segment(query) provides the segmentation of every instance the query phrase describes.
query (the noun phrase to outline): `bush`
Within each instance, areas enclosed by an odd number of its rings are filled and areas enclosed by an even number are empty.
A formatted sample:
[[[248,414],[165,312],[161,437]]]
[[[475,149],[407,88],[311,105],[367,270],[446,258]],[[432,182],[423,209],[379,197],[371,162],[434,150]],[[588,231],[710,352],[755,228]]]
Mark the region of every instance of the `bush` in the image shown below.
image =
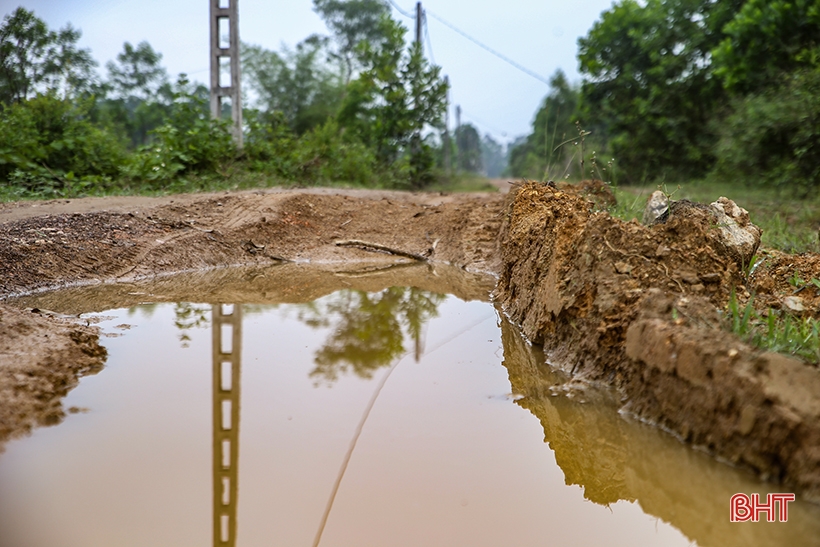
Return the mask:
[[[376,162],[374,152],[358,141],[346,138],[335,120],[331,119],[297,138],[291,131],[282,112],[262,113],[251,111],[248,115],[248,130],[245,141],[245,155],[252,169],[272,174],[288,180],[311,184],[343,182],[365,185],[373,181]]]
[[[90,99],[75,103],[57,97],[53,94],[46,94],[2,108],[0,112],[0,176],[10,184],[34,193],[54,193],[65,195],[92,185],[106,184],[118,174],[120,165],[125,155],[125,150],[120,141],[104,129],[94,125],[87,118],[92,103]]]
[[[721,137],[717,150],[719,159],[716,169],[716,175],[735,179],[742,178],[751,183],[771,185],[780,189],[790,189],[803,196],[820,185],[820,134],[816,131],[820,123],[820,70],[799,71],[787,77],[782,85],[767,91],[735,100],[732,111],[726,118],[720,129]]]
[[[228,123],[222,120],[215,120],[210,117],[206,101],[187,90],[187,80],[182,76],[173,95],[174,99],[166,123],[151,131],[152,142],[140,148],[124,165],[123,174],[129,178],[151,182],[167,182],[179,175],[188,173],[217,172],[228,162],[235,158],[236,150]]]

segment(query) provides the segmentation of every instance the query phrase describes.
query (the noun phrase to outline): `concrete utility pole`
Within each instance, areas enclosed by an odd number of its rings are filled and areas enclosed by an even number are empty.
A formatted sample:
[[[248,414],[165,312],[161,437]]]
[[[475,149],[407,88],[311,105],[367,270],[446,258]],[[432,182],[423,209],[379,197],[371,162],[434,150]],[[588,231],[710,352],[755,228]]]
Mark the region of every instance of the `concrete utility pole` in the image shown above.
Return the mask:
[[[416,7],[416,27],[415,42],[420,44],[422,40],[422,29],[423,13],[422,6],[421,2],[417,2]]]
[[[210,34],[211,38],[210,51],[210,104],[212,117],[217,118],[221,117],[223,103],[224,98],[230,99],[234,139],[237,146],[241,149],[243,143],[242,130],[242,120],[240,58],[240,51],[238,12],[238,0],[210,0]],[[227,82],[221,79],[221,68],[228,65],[231,79]],[[227,33],[228,41],[222,40]]]
[[[449,77],[445,75],[444,79],[447,90],[445,98],[444,132],[444,164],[445,172],[449,175],[451,172],[451,146],[449,130]]]
[[[460,151],[459,148],[459,141],[461,121],[461,109],[460,105],[456,105],[456,116],[455,139],[456,144],[455,149],[456,154],[455,163],[455,167],[457,173],[460,167],[459,162]]]

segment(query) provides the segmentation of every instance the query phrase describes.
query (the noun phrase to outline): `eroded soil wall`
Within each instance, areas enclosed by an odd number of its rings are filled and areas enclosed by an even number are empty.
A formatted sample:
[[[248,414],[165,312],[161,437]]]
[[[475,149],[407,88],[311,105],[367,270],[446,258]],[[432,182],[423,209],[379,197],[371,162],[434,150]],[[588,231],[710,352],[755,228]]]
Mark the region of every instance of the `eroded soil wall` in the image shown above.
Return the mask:
[[[565,369],[579,379],[616,385],[624,395],[624,410],[668,429],[690,443],[800,491],[809,499],[820,500],[820,370],[797,359],[754,350],[722,328],[725,319],[719,313],[733,287],[741,287],[745,280],[735,257],[722,246],[715,224],[707,213],[694,210],[652,227],[623,222],[603,212],[591,212],[591,204],[579,196],[536,183],[523,185],[510,199],[501,236],[502,269],[496,295],[509,316],[533,342],[542,346],[550,363]]]

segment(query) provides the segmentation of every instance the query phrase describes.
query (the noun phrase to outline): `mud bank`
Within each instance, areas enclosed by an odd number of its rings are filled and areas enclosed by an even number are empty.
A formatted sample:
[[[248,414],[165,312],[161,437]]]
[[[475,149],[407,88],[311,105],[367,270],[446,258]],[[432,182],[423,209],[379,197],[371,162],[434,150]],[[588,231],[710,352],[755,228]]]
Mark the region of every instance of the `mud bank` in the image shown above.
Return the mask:
[[[3,305],[0,309],[0,452],[6,441],[28,434],[34,427],[59,424],[67,414],[62,405],[62,398],[78,384],[80,377],[95,373],[102,369],[107,350],[99,345],[97,331],[71,321],[52,316],[24,311]],[[68,409],[72,412],[81,409]]]
[[[720,243],[719,228],[707,212],[670,216],[668,222],[650,227],[618,220],[605,213],[592,211],[589,202],[575,195],[538,184],[526,184],[510,199],[501,236],[502,269],[496,295],[506,312],[532,342],[543,347],[548,362],[583,381],[613,385],[623,393],[622,410],[664,428],[693,445],[803,493],[808,500],[820,501],[820,370],[803,362],[781,355],[755,350],[721,328],[725,320],[719,312],[733,288],[746,295],[746,280],[736,257]],[[778,280],[760,281],[771,287],[770,298],[777,301]]]

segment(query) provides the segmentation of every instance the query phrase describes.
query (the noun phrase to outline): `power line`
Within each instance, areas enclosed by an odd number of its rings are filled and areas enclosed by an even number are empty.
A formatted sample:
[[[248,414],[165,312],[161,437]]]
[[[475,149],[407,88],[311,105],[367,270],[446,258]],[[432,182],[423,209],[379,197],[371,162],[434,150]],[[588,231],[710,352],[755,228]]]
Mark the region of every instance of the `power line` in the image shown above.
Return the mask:
[[[507,138],[509,132],[499,130],[499,129],[477,118],[473,115],[464,111],[462,107],[462,116],[490,130],[494,133],[500,134],[503,138]]]
[[[429,10],[424,10],[434,18],[451,29],[474,43],[487,51],[508,63],[521,71],[542,82],[550,86],[549,80],[523,66],[483,43],[477,39],[469,35],[455,26]],[[389,0],[392,4],[393,0]]]
[[[415,19],[415,15],[409,12],[404,11],[401,7],[400,7],[392,0],[388,0],[388,1],[398,12],[406,17],[413,19]]]
[[[433,65],[436,65],[429,33],[429,26],[427,22],[426,9],[423,13],[424,31],[425,36],[429,52],[430,57]]]

